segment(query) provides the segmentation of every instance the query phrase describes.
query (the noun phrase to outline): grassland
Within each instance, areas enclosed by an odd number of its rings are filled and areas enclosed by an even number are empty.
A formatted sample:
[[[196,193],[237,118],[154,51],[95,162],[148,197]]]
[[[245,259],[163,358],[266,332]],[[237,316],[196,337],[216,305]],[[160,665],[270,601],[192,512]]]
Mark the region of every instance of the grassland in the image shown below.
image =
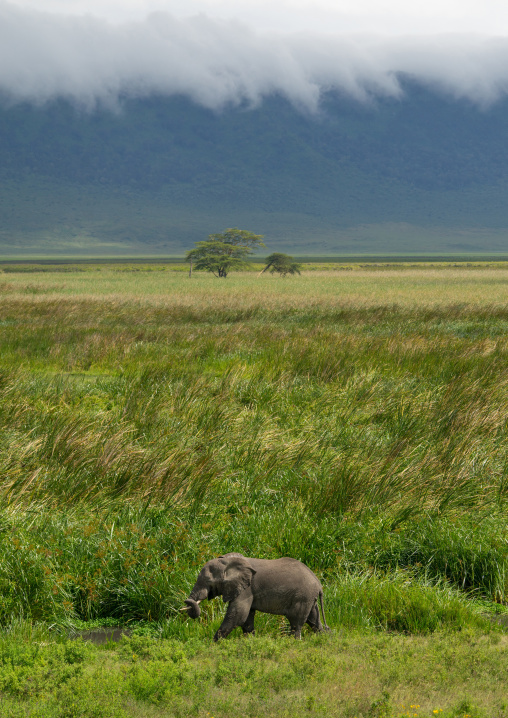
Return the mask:
[[[27,268],[0,272],[0,706],[3,715],[63,717],[296,715],[369,716],[507,716],[506,636],[499,624],[508,598],[508,371],[508,269],[504,265],[372,267],[353,266],[354,271],[311,271],[291,280],[245,272],[221,281],[197,272],[190,281],[181,266],[149,265]],[[188,621],[177,611],[205,560],[231,549],[266,558],[289,554],[308,563],[322,579],[332,637],[306,635],[300,645],[286,639],[283,620],[260,616],[254,640],[231,637],[216,647],[209,643],[224,610],[218,601],[208,603],[199,622]],[[66,639],[70,629],[103,623],[134,626],[133,637],[101,649]]]

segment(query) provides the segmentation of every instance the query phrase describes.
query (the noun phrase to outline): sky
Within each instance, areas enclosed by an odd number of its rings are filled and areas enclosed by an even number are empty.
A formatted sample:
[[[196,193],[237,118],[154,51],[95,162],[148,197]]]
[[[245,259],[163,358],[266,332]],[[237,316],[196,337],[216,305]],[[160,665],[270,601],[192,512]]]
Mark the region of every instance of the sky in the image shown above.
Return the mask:
[[[230,104],[256,104],[275,91],[309,111],[318,111],[321,94],[334,88],[365,103],[380,95],[401,96],[401,73],[452,97],[465,97],[485,107],[508,93],[508,4],[493,0],[428,0],[416,3],[399,0],[195,0],[0,0],[0,97],[5,102],[31,101],[39,104],[63,96],[89,109],[101,104],[117,107],[121,98],[181,93],[208,107],[219,110]]]

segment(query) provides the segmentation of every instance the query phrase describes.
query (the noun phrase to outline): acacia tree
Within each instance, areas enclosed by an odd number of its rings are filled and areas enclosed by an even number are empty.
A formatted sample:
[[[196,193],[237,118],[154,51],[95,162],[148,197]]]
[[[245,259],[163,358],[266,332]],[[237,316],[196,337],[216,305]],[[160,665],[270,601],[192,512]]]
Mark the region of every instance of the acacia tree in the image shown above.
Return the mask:
[[[262,271],[261,274],[268,270],[273,274],[275,272],[284,277],[288,275],[300,274],[301,264],[294,262],[292,256],[282,253],[273,253],[266,258],[266,265]]]
[[[196,242],[196,248],[187,252],[186,259],[193,263],[195,269],[202,269],[210,272],[219,277],[226,277],[230,271],[242,269],[249,266],[245,259],[259,247],[265,247],[262,240],[264,235],[257,235],[245,230],[241,230],[237,228],[230,228],[221,233],[211,234],[207,241]]]

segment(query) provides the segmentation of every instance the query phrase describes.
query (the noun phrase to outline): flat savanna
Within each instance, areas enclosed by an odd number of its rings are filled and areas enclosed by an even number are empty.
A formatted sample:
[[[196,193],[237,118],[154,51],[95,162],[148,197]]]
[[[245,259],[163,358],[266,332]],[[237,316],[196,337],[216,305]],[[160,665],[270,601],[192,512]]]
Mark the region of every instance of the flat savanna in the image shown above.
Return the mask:
[[[431,716],[485,718],[508,716],[506,610],[508,598],[508,267],[502,264],[328,266],[327,270],[305,265],[302,276],[284,278],[252,271],[221,278],[154,261],[150,264],[86,265],[3,265],[0,270],[0,708],[2,717],[115,718],[127,716],[338,716],[351,717]],[[304,630],[302,641],[291,640],[284,617],[257,614],[256,635],[243,638],[238,629],[218,644],[210,642],[226,610],[220,599],[202,602],[200,619],[193,621],[179,611],[204,562],[232,550],[260,558],[295,557],[308,565],[321,578],[329,635]],[[100,647],[69,638],[79,630],[104,625],[129,627],[130,637]]]

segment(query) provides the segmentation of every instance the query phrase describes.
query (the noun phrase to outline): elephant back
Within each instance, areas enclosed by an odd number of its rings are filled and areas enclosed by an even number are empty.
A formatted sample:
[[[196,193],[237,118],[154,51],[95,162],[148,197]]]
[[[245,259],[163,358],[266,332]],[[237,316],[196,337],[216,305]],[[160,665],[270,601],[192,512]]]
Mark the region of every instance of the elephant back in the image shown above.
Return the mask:
[[[251,558],[247,559],[255,571],[252,584],[253,591],[280,590],[286,592],[293,592],[297,594],[302,594],[302,598],[316,599],[322,590],[320,581],[310,568],[298,560],[288,557],[276,559],[261,559]]]

